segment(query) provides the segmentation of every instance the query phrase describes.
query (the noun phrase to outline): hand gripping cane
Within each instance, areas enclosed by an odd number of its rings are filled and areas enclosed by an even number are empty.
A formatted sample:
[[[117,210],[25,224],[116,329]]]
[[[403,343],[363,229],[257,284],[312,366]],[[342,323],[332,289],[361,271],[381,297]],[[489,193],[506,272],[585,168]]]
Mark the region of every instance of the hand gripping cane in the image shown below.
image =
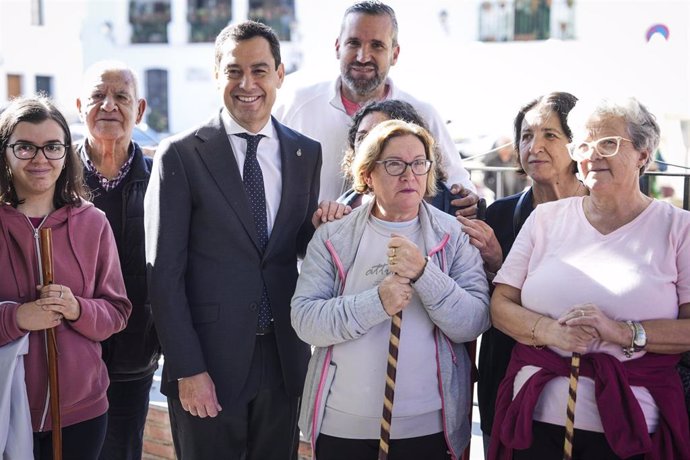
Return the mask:
[[[50,408],[52,427],[52,436],[53,460],[62,460],[62,447],[61,424],[59,394],[58,367],[57,346],[55,328],[49,328],[47,331],[47,345],[49,380]],[[40,231],[40,248],[42,268],[43,285],[53,284],[52,232],[50,228],[42,228]]]
[[[392,319],[389,343],[389,349],[387,365],[386,385],[385,389],[383,411],[381,422],[380,438],[378,460],[387,460],[388,456],[390,437],[390,430],[391,424],[397,366],[398,353],[402,318],[402,311],[399,311]]]

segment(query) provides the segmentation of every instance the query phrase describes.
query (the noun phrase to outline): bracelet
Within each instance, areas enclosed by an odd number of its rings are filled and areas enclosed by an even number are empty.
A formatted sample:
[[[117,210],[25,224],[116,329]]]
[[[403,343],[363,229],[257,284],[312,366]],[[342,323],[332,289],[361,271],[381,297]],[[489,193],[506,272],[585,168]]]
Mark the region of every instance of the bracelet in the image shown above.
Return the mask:
[[[409,280],[412,282],[410,283],[415,283],[423,275],[427,265],[430,260],[430,256],[425,256],[424,258],[425,262],[421,272],[420,273],[416,278]]]
[[[539,323],[545,316],[541,315],[535,322],[531,329],[531,340],[532,344],[531,346],[536,349],[540,350],[544,348],[544,345],[537,345],[536,341],[535,332],[536,328]]]
[[[627,358],[631,358],[635,350],[634,344],[636,332],[635,327],[632,321],[628,320],[629,321],[625,321],[625,322],[629,327],[631,331],[631,343],[629,347],[622,347],[622,350],[624,354]]]

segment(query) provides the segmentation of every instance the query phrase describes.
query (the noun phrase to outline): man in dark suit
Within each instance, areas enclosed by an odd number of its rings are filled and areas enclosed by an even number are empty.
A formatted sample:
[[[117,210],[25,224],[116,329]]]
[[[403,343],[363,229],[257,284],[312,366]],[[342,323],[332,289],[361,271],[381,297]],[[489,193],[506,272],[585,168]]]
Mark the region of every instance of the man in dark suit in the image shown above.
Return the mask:
[[[162,391],[168,398],[176,455],[181,459],[295,459],[298,436],[296,419],[310,348],[298,339],[291,327],[289,307],[297,279],[297,263],[320,220],[341,216],[344,209],[328,204],[316,213],[321,162],[321,145],[278,123],[269,114],[284,77],[278,39],[269,27],[250,21],[221,30],[215,45],[215,79],[225,107],[205,125],[164,141],[157,152],[146,200],[146,239],[153,312],[165,356]]]

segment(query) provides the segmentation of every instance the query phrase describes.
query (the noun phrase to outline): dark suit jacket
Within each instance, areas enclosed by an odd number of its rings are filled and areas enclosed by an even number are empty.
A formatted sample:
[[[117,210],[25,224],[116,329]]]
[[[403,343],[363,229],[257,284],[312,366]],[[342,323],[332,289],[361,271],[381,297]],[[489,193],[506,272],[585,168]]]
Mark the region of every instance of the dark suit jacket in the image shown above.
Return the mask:
[[[297,338],[290,321],[290,304],[297,278],[297,257],[303,255],[314,230],[310,219],[317,206],[321,160],[321,145],[273,120],[281,147],[282,189],[281,201],[265,253],[261,257],[256,233],[240,173],[219,114],[199,128],[163,141],[157,152],[145,202],[147,262],[150,273],[150,293],[154,316],[165,358],[161,391],[169,397],[178,398],[177,379],[207,371],[213,379],[221,406],[232,404],[243,386],[251,364],[263,279],[266,285],[275,321],[275,332],[286,389],[289,395],[300,396],[309,356],[309,347]]]

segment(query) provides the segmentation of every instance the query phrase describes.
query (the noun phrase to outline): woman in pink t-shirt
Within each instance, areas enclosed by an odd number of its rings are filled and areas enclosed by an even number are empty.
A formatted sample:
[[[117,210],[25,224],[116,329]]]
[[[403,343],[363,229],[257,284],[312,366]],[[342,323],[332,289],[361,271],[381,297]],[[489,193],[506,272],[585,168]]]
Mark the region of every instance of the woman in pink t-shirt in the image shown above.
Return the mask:
[[[568,148],[591,195],[565,199],[540,205],[525,223],[496,279],[491,308],[493,325],[518,341],[497,399],[489,458],[556,458],[562,456],[571,352],[583,354],[575,410],[574,458],[690,458],[689,429],[680,380],[675,369],[679,353],[690,349],[690,321],[677,318],[690,318],[690,213],[643,195],[639,187],[639,177],[645,171],[659,143],[660,131],[653,115],[633,97],[619,101],[601,100],[592,105],[580,101],[568,118],[575,140]],[[578,114],[584,122],[577,124]]]

